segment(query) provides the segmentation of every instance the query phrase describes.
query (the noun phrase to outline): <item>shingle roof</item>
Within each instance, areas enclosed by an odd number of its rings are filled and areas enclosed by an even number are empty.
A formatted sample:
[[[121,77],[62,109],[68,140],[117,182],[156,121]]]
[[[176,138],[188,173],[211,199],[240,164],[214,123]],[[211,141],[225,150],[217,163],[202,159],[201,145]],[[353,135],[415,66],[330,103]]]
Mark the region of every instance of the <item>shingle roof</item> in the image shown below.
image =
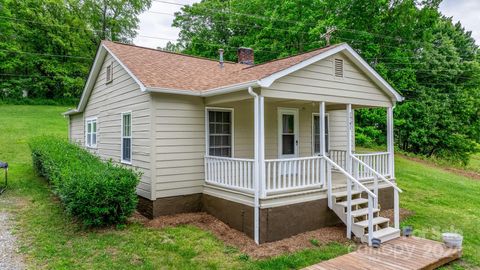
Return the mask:
[[[220,68],[218,61],[214,60],[159,50],[124,44],[107,41],[101,43],[106,47],[148,88],[161,88],[198,91],[202,92],[224,86],[232,85],[261,79],[297,64],[319,54],[339,46],[339,44],[284,58],[253,66],[229,62],[225,62],[224,67]]]

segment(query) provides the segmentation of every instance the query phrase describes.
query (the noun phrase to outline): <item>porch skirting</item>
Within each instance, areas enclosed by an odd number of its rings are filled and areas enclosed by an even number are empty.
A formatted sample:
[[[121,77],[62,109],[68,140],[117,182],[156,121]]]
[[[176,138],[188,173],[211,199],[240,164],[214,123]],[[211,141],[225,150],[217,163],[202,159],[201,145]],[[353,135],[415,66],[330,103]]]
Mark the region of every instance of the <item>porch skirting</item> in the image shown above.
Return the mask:
[[[248,236],[254,238],[254,208],[251,206],[206,194],[194,194],[155,199],[155,202],[139,196],[138,211],[148,218],[153,218],[165,215],[170,215],[183,213],[204,211],[224,222],[231,227],[244,233]],[[270,242],[280,240],[301,233],[317,229],[342,223],[335,213],[328,208],[328,202],[327,198],[274,207],[262,208],[260,212],[260,243]],[[394,202],[393,188],[388,187],[379,189],[379,202],[382,210],[393,208]]]

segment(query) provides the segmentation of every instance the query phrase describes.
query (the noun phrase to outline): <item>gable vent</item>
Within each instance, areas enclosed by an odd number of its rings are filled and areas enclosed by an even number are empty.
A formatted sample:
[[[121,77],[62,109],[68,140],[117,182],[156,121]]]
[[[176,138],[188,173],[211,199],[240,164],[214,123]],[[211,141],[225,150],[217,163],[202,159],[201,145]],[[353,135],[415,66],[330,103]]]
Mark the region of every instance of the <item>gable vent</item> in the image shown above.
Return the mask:
[[[334,62],[334,73],[335,77],[342,77],[344,76],[343,61],[342,59],[335,59]]]

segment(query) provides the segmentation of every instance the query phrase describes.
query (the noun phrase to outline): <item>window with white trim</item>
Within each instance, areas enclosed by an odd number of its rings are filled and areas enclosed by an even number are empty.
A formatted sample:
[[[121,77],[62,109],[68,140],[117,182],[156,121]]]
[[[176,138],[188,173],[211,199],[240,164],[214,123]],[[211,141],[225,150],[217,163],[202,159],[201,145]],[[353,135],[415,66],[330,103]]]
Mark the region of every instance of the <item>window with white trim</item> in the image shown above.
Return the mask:
[[[316,154],[320,153],[320,119],[319,114],[314,114],[313,117],[313,134],[314,140],[313,138],[314,144],[314,153]],[[329,129],[328,116],[326,113],[325,118],[325,152],[328,152],[329,146]]]
[[[106,82],[107,84],[113,81],[113,61],[111,64],[106,67]]]
[[[131,119],[131,114],[132,113],[128,112],[126,113],[122,113],[122,121],[121,142],[121,146],[122,150],[121,157],[121,161],[125,163],[131,163],[132,153],[132,131],[131,126],[132,128]]]
[[[88,118],[90,119],[86,119],[86,129],[85,127],[86,133],[86,140],[85,138],[86,146],[92,148],[93,148],[97,146],[97,119],[95,118]]]
[[[207,109],[207,118],[208,125],[207,129],[208,147],[208,154],[211,156],[232,157],[232,151],[233,115],[233,111],[229,109]]]

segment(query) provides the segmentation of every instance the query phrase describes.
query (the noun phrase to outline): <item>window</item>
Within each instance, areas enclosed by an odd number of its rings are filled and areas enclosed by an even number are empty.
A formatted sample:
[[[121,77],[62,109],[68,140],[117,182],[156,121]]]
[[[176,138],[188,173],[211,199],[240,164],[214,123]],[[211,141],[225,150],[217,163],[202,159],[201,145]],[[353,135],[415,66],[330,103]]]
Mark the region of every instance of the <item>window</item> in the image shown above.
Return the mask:
[[[131,112],[126,112],[128,113],[122,113],[122,121],[121,142],[121,147],[122,151],[121,156],[121,161],[125,163],[131,163],[132,151],[132,140],[131,119]]]
[[[313,127],[314,147],[314,153],[316,154],[320,153],[320,119],[319,114],[314,114],[313,117]],[[325,118],[325,152],[328,152],[329,148],[329,129],[328,116],[326,113]]]
[[[233,110],[227,109],[207,109],[208,125],[207,129],[208,147],[208,154],[211,156],[232,157],[232,150],[233,140],[232,136],[233,132]]]
[[[335,77],[338,77],[343,78],[344,74],[344,69],[343,60],[341,59],[334,59],[334,73]]]
[[[93,148],[97,146],[97,119],[95,118],[88,118],[90,119],[86,119],[86,146],[92,148]]]
[[[109,83],[113,81],[113,61],[111,64],[106,67],[106,83]]]

